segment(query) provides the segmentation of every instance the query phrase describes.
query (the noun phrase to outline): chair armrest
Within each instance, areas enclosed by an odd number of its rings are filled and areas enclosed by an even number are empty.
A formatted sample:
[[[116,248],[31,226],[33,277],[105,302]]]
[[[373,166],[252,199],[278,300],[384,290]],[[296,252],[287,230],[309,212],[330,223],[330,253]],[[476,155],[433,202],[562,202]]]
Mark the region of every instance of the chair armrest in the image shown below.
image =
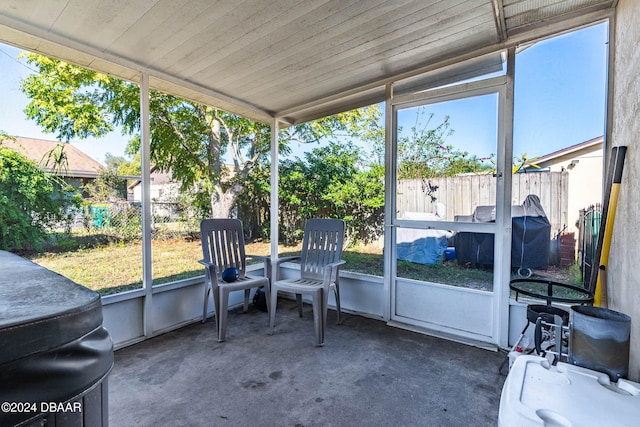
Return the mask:
[[[214,264],[210,262],[203,259],[204,260],[200,260],[197,262],[207,267],[214,267]]]
[[[217,286],[218,280],[215,264],[211,262],[207,261],[203,259],[204,260],[200,260],[197,262],[205,266],[206,275],[206,278],[211,282],[213,286]]]
[[[254,259],[263,261],[266,270],[270,265],[270,258],[269,256],[255,255],[246,254],[245,257],[246,258],[252,258]]]
[[[336,268],[344,264],[346,264],[346,261],[342,260],[335,261],[337,262],[327,264],[324,268],[332,268],[330,269]]]
[[[283,257],[276,259],[276,260],[275,264],[278,265],[284,262],[287,262],[302,258],[299,256],[289,256],[287,257]],[[265,261],[271,263],[271,259],[270,256],[252,255],[246,254],[247,259],[248,257],[253,258]]]
[[[298,255],[299,256],[291,256],[283,257],[276,259],[276,266],[278,266],[283,263],[286,262],[290,262],[296,260],[298,260],[302,257]]]
[[[337,274],[338,276],[340,266],[347,262],[343,260],[339,260],[333,263],[330,263],[324,266],[323,282],[325,286],[328,286],[333,280],[337,280]]]
[[[273,279],[271,276],[272,268],[275,264],[276,272],[279,273],[279,267],[281,263],[293,261],[302,258],[299,256],[293,256],[283,257],[276,259],[273,265],[271,259],[269,256],[263,256],[245,255],[248,257],[252,257],[258,259],[262,259],[264,263],[265,267],[265,273],[269,280]],[[275,279],[279,281],[279,277]]]
[[[280,265],[286,262],[290,262],[292,261],[301,259],[301,256],[286,256],[288,257],[283,257],[276,259],[275,263],[276,273],[276,280],[280,280]]]
[[[271,265],[270,258],[269,256],[255,255],[246,254],[245,257],[247,258],[251,258],[259,260],[262,260],[264,265],[264,274],[270,281],[271,271]]]

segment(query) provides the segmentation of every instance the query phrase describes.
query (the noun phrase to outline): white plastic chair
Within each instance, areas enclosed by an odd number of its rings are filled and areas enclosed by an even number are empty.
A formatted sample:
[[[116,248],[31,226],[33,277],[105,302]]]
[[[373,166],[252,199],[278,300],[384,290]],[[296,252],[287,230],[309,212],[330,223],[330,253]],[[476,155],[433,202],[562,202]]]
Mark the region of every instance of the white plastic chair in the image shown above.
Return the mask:
[[[289,257],[278,260],[277,269],[282,262],[300,258],[300,278],[287,280],[278,280],[271,284],[270,319],[270,333],[274,332],[278,290],[295,294],[297,299],[300,317],[302,317],[302,294],[307,294],[311,296],[313,309],[316,346],[323,346],[326,325],[329,292],[332,288],[335,293],[338,323],[340,322],[339,267],[346,262],[340,259],[343,247],[345,224],[343,220],[337,219],[309,219],[305,224],[301,257]]]
[[[240,290],[245,290],[243,312],[247,312],[249,303],[250,289],[264,286],[267,300],[269,302],[269,281],[267,277],[250,276],[246,274],[246,258],[250,257],[265,260],[265,274],[268,270],[267,265],[268,257],[260,257],[245,254],[244,239],[241,221],[236,219],[209,219],[201,221],[201,240],[203,252],[203,260],[198,261],[205,266],[206,276],[204,299],[203,316],[202,323],[206,321],[209,293],[213,292],[216,319],[218,334],[218,342],[223,342],[226,336],[229,292]],[[236,268],[239,273],[237,280],[230,282],[225,282],[222,278],[222,272],[228,268]]]

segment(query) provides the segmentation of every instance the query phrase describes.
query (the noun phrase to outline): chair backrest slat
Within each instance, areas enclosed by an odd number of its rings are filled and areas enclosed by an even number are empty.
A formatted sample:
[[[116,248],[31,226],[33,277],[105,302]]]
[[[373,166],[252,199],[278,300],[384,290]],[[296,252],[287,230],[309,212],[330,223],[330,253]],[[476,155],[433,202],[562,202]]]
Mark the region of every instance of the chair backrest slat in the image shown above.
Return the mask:
[[[301,255],[301,277],[304,279],[322,279],[324,267],[328,264],[338,261],[341,256],[343,244],[345,225],[343,220],[337,219],[315,219],[306,220]]]
[[[204,260],[215,264],[218,277],[227,268],[234,267],[239,270],[240,276],[244,276],[246,267],[246,257],[244,245],[244,239],[241,221],[236,219],[210,219],[201,221],[201,240]]]

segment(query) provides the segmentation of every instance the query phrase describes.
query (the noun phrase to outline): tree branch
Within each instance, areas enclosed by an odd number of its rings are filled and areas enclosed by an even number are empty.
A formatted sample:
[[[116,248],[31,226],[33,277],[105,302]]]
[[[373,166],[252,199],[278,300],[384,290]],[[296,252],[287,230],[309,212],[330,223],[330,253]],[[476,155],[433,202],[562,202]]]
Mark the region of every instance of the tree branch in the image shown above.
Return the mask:
[[[160,120],[170,126],[174,133],[177,135],[180,142],[180,146],[190,155],[190,157],[202,167],[207,167],[197,154],[188,146],[186,137],[173,122],[170,116],[165,108],[162,108]]]

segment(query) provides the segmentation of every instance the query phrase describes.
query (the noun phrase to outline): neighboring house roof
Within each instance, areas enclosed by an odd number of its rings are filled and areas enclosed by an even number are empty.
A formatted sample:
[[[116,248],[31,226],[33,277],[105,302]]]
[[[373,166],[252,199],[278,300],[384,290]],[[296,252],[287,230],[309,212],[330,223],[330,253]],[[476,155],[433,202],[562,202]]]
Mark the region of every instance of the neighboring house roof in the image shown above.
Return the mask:
[[[150,175],[152,184],[157,185],[167,184],[175,182],[172,178],[171,172],[163,172],[159,170],[157,165],[153,165],[150,170]],[[142,183],[141,179],[136,179],[127,187],[130,191]]]
[[[158,170],[158,165],[153,165],[150,170],[151,183],[154,185],[160,185],[165,184],[174,183],[177,182],[173,180],[171,172],[163,172]],[[222,167],[229,176],[233,176],[235,174],[234,165],[223,164]],[[139,179],[132,182],[127,188],[131,191],[143,182]]]
[[[67,160],[66,168],[59,170],[46,163],[48,154],[58,146],[59,142],[32,138],[20,137],[15,137],[15,139],[5,139],[1,141],[1,146],[9,148],[22,154],[42,167],[45,171],[65,177],[92,178],[99,177],[100,171],[105,168],[98,162],[71,144],[64,144],[64,150]]]
[[[578,156],[602,149],[604,140],[603,136],[600,136],[581,143],[573,145],[528,161],[526,165],[535,164],[543,168]]]

